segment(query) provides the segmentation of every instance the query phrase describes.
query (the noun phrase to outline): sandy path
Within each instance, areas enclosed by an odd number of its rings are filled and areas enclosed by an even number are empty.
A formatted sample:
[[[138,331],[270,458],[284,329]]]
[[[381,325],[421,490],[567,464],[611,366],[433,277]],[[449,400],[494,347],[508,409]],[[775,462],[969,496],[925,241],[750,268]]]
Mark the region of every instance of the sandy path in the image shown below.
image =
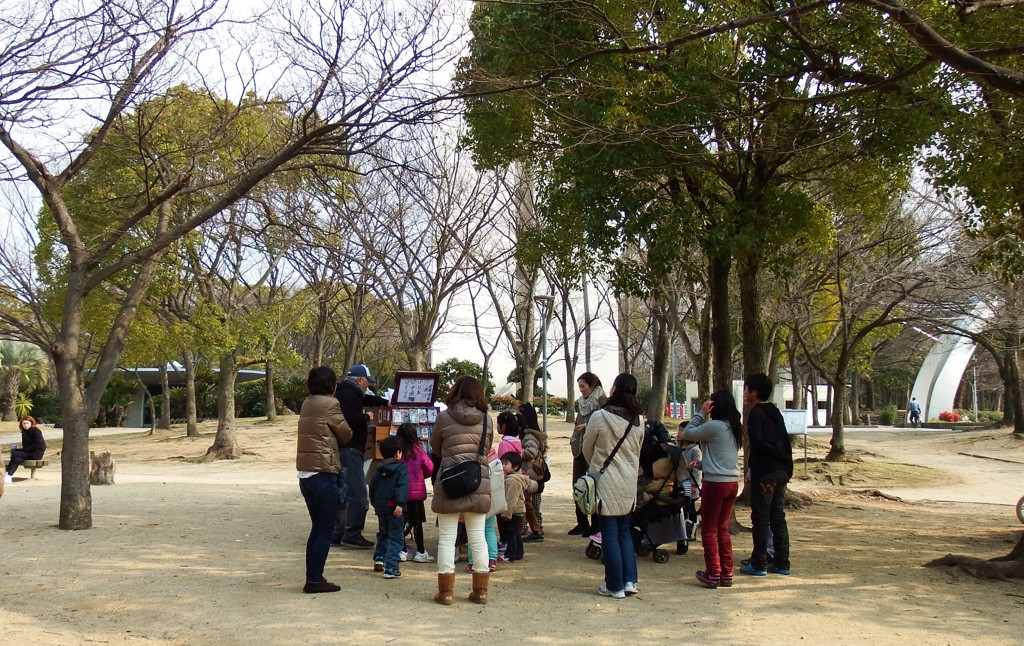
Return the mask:
[[[641,595],[617,602],[596,596],[602,568],[583,554],[585,541],[564,535],[573,522],[568,477],[556,477],[544,499],[547,542],[527,547],[527,562],[502,568],[492,576],[492,602],[484,608],[465,601],[470,577],[459,573],[456,605],[446,609],[429,601],[436,584],[433,566],[406,564],[400,581],[386,581],[371,572],[368,552],[338,549],[328,559],[328,577],[344,587],[334,595],[301,595],[303,547],[309,525],[292,469],[293,430],[289,425],[244,429],[240,443],[257,454],[239,461],[197,465],[175,458],[203,454],[212,438],[95,438],[96,449],[113,451],[118,461],[117,485],[93,488],[95,529],[79,532],[56,531],[60,472],[52,466],[39,472],[35,481],[15,481],[0,502],[0,576],[0,630],[6,643],[47,644],[114,643],[222,644],[319,643],[399,643],[656,644],[710,642],[721,644],[808,643],[1019,644],[1024,584],[994,583],[919,567],[922,562],[951,551],[995,555],[1006,553],[1022,529],[1003,505],[900,503],[840,495],[790,514],[795,572],[791,577],[740,578],[733,589],[712,591],[698,587],[691,576],[703,566],[700,545],[662,565],[640,559]],[[981,460],[953,478],[958,484],[923,489],[929,499],[953,500],[957,490],[978,493],[992,488],[1010,465]],[[940,451],[956,456],[959,445],[939,438],[878,436],[868,440],[881,457],[899,461]],[[567,424],[552,424],[554,473],[568,474]],[[1024,460],[1022,448],[982,445],[1006,458]],[[737,555],[750,551],[749,534],[735,537]],[[942,457],[923,461],[965,467],[966,459]],[[428,526],[427,542],[434,553],[437,531]],[[974,478],[988,480],[990,487],[960,484]]]

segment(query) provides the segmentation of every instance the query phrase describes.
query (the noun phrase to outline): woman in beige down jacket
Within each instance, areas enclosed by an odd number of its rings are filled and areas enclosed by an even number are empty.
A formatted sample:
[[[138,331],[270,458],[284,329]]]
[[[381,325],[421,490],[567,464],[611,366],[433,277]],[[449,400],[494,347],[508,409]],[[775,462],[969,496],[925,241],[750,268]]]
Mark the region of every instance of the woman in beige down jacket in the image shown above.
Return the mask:
[[[339,495],[340,446],[351,440],[352,432],[343,415],[338,401],[334,394],[338,378],[330,367],[317,367],[310,371],[307,382],[310,395],[302,404],[298,425],[296,468],[298,472],[300,491],[305,501],[312,524],[306,547],[306,581],[303,591],[307,593],[336,592],[340,587],[324,579],[323,572],[334,527]]]
[[[489,554],[484,533],[486,516],[490,508],[490,490],[489,469],[486,457],[492,445],[495,425],[487,416],[487,402],[482,384],[474,377],[462,376],[455,382],[445,401],[447,409],[439,413],[430,440],[432,455],[440,457],[439,474],[449,467],[467,460],[477,460],[481,466],[481,482],[475,492],[459,498],[451,498],[445,492],[439,477],[434,485],[431,509],[438,514],[439,540],[437,551],[438,575],[438,592],[433,599],[444,606],[453,603],[455,572],[455,547],[459,518],[464,520],[470,547],[474,554]],[[486,603],[489,581],[489,571],[486,558],[479,558],[474,561],[473,590],[469,598],[478,603]],[[481,456],[479,443],[484,434],[484,448]]]
[[[636,398],[637,382],[633,375],[624,373],[617,376],[611,388],[607,403],[591,415],[583,439],[582,453],[589,465],[589,473],[603,472],[597,483],[598,512],[597,517],[601,535],[605,569],[605,584],[598,589],[600,595],[620,599],[638,591],[638,575],[628,516],[635,506],[640,452],[643,434],[640,417],[643,408]],[[605,469],[604,465],[621,440],[621,445]]]

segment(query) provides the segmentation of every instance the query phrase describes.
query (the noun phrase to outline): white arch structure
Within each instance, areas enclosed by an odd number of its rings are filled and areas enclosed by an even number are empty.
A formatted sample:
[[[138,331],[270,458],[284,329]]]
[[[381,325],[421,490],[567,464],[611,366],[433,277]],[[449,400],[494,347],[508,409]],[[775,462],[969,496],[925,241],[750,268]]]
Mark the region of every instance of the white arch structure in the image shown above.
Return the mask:
[[[956,392],[965,371],[975,350],[975,343],[967,337],[954,334],[943,334],[936,341],[923,362],[916,379],[911,393],[918,401],[922,409],[922,421],[937,418],[940,412],[953,410]],[[978,305],[972,313],[961,318],[955,327],[970,332],[979,331],[985,320],[989,318],[991,311],[987,306]]]

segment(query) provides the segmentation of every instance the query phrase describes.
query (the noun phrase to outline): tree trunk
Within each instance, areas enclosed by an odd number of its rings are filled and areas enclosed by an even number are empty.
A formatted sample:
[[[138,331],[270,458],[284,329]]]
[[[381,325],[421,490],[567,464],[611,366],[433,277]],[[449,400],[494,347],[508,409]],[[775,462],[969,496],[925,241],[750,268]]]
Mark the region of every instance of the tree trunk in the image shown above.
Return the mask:
[[[748,253],[740,263],[740,291],[741,325],[744,375],[768,372],[768,356],[764,323],[762,319],[760,291],[758,287],[759,275],[759,259]]]
[[[844,417],[843,412],[846,406],[848,388],[845,380],[840,372],[834,384],[829,386],[831,397],[831,418],[832,436],[830,442],[831,448],[826,456],[825,461],[841,461],[846,458],[844,438]]]
[[[21,373],[20,369],[16,368],[11,368],[5,374],[5,378],[3,396],[4,411],[0,421],[9,422],[17,421],[16,407],[17,397],[20,389]]]
[[[815,370],[811,368],[808,374],[808,385],[810,389],[810,397],[809,404],[811,408],[812,416],[812,426],[820,426],[817,392],[817,376]]]
[[[406,349],[409,361],[409,369],[415,371],[428,371],[430,368],[428,359],[430,352],[429,344],[424,344],[416,342]]]
[[[157,413],[153,397],[143,385],[144,391],[144,396],[147,402],[147,403],[151,418],[150,435],[153,435],[157,427],[158,423]]]
[[[83,389],[82,372],[74,357],[65,355],[59,350],[53,354],[56,381],[62,409],[63,437],[61,456],[61,499],[58,528],[69,530],[88,529],[92,528],[89,447],[89,421],[94,412],[88,410]]]
[[[218,387],[218,426],[214,444],[208,449],[205,459],[237,459],[241,457],[241,452],[237,444],[236,433],[234,424],[235,416],[234,394],[236,373],[236,351],[223,354],[219,360],[220,368]]]
[[[589,372],[592,371],[592,321],[590,313],[589,291],[586,270],[584,270],[582,277],[584,319],[584,357],[585,371]],[[570,387],[570,392],[574,392],[575,384]],[[567,416],[569,412],[567,408]]]
[[[797,344],[793,335],[790,335],[788,343],[788,349],[789,365],[793,391],[793,399],[792,407],[795,409],[803,409],[805,406],[805,400],[802,377],[802,373],[798,365],[796,350]]]
[[[276,405],[276,398],[273,383],[273,364],[272,360],[267,360],[265,364],[265,403],[267,420],[273,422],[277,420]]]
[[[729,307],[729,276],[731,268],[731,256],[713,256],[710,260],[709,272],[710,276],[709,282],[711,306],[711,333],[713,362],[712,363],[712,376],[713,390],[729,390],[732,374],[732,338]]]
[[[170,388],[166,361],[160,366],[161,386],[162,395],[161,400],[161,407],[158,426],[160,429],[169,430],[171,426]]]
[[[191,350],[185,350],[183,356],[185,371],[186,411],[186,437],[199,437],[197,422],[197,413],[195,383],[195,366],[194,355]]]
[[[671,369],[670,357],[671,353],[670,347],[673,334],[673,328],[668,316],[664,314],[664,308],[659,308],[662,313],[653,314],[654,320],[654,337],[652,341],[652,353],[653,357],[651,390],[647,410],[647,418],[652,420],[659,421],[664,417],[668,381]]]
[[[851,389],[849,399],[849,407],[851,415],[851,424],[856,425],[861,424],[860,415],[860,401],[861,391],[860,387],[861,381],[857,372],[851,372]]]
[[[1020,345],[1023,336],[1019,333],[1013,333],[1015,344],[1007,350],[1006,365],[1007,378],[1005,384],[1005,391],[1006,409],[1010,412],[1009,421],[1004,413],[1004,424],[1013,424],[1015,435],[1024,435],[1024,388],[1022,388],[1021,354]]]

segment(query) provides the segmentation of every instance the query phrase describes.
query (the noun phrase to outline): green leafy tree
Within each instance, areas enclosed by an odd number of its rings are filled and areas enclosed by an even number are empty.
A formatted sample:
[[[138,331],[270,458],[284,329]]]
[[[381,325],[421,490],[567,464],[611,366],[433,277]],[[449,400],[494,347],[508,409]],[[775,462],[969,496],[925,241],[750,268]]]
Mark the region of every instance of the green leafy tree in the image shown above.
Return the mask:
[[[92,525],[88,432],[106,385],[117,367],[134,316],[169,248],[277,173],[315,165],[345,168],[354,157],[390,135],[391,125],[428,118],[439,98],[420,84],[422,70],[456,38],[429,1],[411,0],[400,13],[372,0],[336,0],[260,14],[258,27],[235,19],[223,24],[219,3],[62,3],[57,21],[51,3],[3,5],[0,12],[0,96],[7,108],[0,116],[0,142],[7,154],[4,178],[25,179],[43,203],[56,230],[49,266],[30,273],[18,248],[1,250],[0,332],[35,344],[50,354],[62,403],[64,428],[59,528],[86,529]],[[180,62],[199,59],[214,64],[208,43],[225,44],[242,33],[255,70],[285,60],[280,86],[227,101],[203,90],[207,105],[201,114],[177,112],[165,100],[168,79],[180,79]],[[69,199],[76,183],[107,164],[98,153],[105,149],[124,158],[124,181],[111,183],[107,198],[77,209]],[[99,334],[84,335],[83,320],[91,299],[113,298],[113,313]],[[27,239],[36,239],[34,215],[18,214]],[[273,110],[282,117],[259,133],[260,114]],[[257,125],[238,139],[249,118]],[[211,77],[210,87],[232,85]],[[264,86],[241,79],[240,88]],[[355,14],[362,29],[351,29]],[[216,115],[216,125],[203,117]]]
[[[483,367],[471,361],[452,358],[438,364],[433,369],[439,373],[438,398],[443,399],[460,376],[471,376],[481,380],[485,387],[486,396],[490,397],[495,388],[490,372],[484,377],[483,372]]]
[[[33,345],[9,340],[0,342],[0,393],[2,393],[4,410],[2,421],[12,421],[23,415],[18,412],[18,401],[28,397],[35,391],[45,386],[50,372],[49,362],[41,350]]]

